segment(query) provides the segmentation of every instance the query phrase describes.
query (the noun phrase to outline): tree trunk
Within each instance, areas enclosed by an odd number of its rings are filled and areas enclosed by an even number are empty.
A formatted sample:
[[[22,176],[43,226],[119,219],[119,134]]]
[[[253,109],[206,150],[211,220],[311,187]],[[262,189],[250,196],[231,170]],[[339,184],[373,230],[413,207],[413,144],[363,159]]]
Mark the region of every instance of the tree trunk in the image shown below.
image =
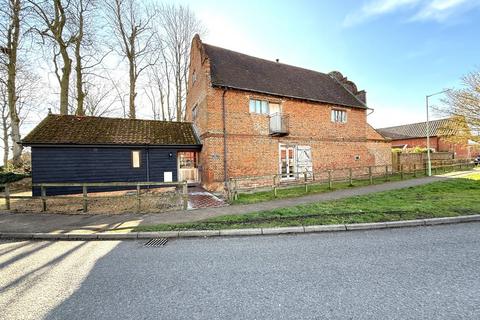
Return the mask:
[[[5,113],[7,106],[7,101],[4,101],[5,104],[4,104],[2,112],[2,119],[3,139],[2,137],[3,143],[3,157],[4,171],[7,167],[8,160],[9,154],[9,132],[8,117],[8,113],[6,116]]]
[[[20,133],[20,121],[17,108],[16,83],[17,59],[17,51],[19,43],[20,27],[20,13],[21,7],[20,0],[11,0],[12,9],[11,24],[8,32],[9,36],[7,47],[9,48],[8,61],[7,70],[8,68],[7,90],[9,111],[11,120],[11,128],[13,147],[12,163],[15,168],[18,168],[22,166],[22,161],[21,156],[23,148],[19,143],[21,138]]]
[[[75,45],[75,54],[76,64],[75,68],[76,74],[77,103],[76,115],[82,116],[85,115],[84,104],[85,93],[83,87],[83,73],[82,64],[81,47],[83,39],[83,22],[84,24],[83,17],[83,6],[80,11],[78,24],[79,22],[78,36],[77,34]],[[79,4],[82,5],[82,3]]]
[[[68,115],[69,88],[69,84],[72,65],[72,61],[69,57],[66,46],[60,46],[60,52],[62,56],[63,63],[62,74],[60,84],[60,115]]]
[[[136,87],[136,81],[135,66],[135,62],[131,59],[129,59],[129,79],[130,83],[129,94],[129,118],[132,119],[136,119],[135,101],[136,91],[135,93]]]

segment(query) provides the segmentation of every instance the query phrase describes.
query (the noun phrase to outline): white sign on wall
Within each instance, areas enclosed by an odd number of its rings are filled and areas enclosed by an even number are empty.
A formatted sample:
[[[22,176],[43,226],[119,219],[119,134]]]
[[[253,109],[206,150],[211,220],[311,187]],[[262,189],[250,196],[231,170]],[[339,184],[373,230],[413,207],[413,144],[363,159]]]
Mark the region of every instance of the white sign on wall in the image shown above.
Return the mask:
[[[172,176],[172,172],[164,172],[164,182],[171,182],[173,181]]]

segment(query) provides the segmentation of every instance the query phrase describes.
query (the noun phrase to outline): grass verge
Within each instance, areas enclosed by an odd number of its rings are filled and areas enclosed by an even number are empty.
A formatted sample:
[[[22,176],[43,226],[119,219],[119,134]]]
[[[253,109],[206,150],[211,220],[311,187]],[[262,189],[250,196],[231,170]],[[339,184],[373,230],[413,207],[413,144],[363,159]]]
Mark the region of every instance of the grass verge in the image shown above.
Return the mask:
[[[221,216],[193,223],[165,224],[135,227],[135,231],[202,230],[293,226],[377,222],[465,215],[480,213],[480,173],[475,173],[463,178],[451,178],[444,181],[432,183],[426,185],[348,198],[340,200],[315,203],[286,208],[235,215]]]

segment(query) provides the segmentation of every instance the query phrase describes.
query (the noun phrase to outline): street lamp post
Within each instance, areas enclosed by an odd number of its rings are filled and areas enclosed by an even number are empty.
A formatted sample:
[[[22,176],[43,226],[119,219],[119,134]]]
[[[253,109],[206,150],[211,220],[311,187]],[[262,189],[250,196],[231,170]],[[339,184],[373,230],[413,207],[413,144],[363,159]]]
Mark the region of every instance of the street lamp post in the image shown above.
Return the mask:
[[[427,158],[428,176],[432,175],[431,165],[430,144],[430,138],[429,117],[429,98],[436,95],[442,94],[451,90],[452,89],[447,89],[433,94],[427,95],[426,96],[426,114],[427,118],[426,125],[427,147]]]

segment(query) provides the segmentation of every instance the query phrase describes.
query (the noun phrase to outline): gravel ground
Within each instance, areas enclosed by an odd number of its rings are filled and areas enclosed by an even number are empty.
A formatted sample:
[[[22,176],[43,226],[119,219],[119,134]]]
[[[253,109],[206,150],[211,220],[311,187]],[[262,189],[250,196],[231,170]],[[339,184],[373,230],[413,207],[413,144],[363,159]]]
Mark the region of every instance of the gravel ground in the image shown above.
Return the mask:
[[[122,242],[112,241],[94,242],[0,242],[0,319],[321,319],[480,319],[480,223],[456,225],[359,232],[262,237],[197,239],[171,241],[163,248],[145,248],[140,241]]]

